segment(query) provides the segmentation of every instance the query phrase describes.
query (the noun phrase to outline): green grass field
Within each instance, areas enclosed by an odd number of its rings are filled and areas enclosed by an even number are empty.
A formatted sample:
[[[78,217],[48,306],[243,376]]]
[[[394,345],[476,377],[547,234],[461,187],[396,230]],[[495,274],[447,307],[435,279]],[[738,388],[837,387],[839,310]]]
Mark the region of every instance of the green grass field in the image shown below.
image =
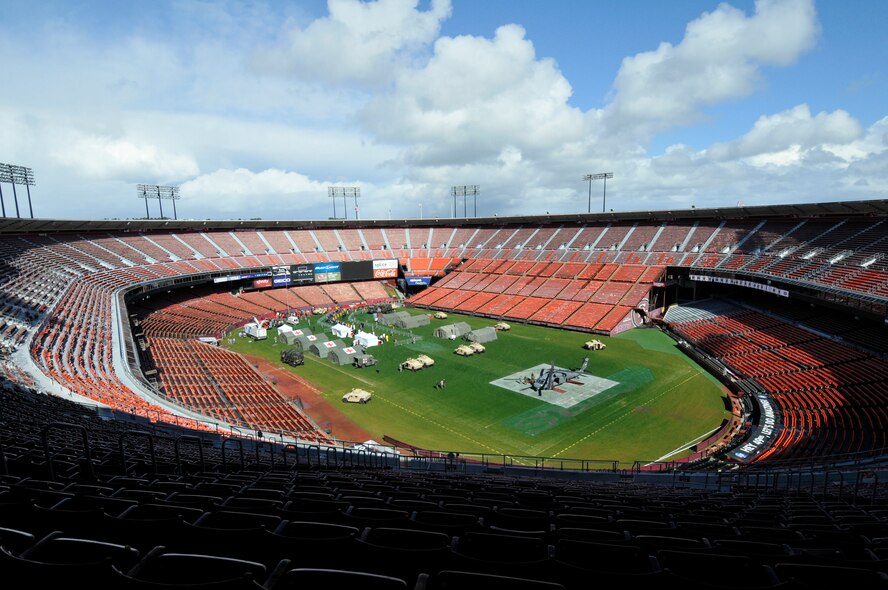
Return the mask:
[[[510,332],[500,332],[498,340],[488,344],[486,353],[465,358],[452,353],[457,343],[432,336],[436,326],[463,320],[475,328],[493,325],[493,320],[451,314],[447,320],[432,320],[431,325],[413,330],[418,339],[415,345],[401,335],[397,346],[393,342],[367,350],[380,360],[378,366],[364,369],[337,365],[307,353],[305,365],[289,369],[312,382],[331,403],[337,404],[346,415],[380,440],[384,434],[418,447],[474,453],[488,453],[582,459],[618,460],[623,462],[656,460],[711,433],[728,415],[721,398],[725,393],[716,380],[680,352],[669,337],[653,329],[633,330],[611,338],[598,337],[608,345],[605,351],[585,351],[581,346],[591,335],[514,323]],[[489,384],[494,380],[542,363],[554,362],[561,367],[578,367],[586,355],[589,359],[588,373],[615,381],[619,384],[568,409]],[[230,349],[278,361],[284,343],[276,344],[269,329],[269,339],[257,342],[239,338]],[[435,366],[416,372],[398,372],[398,363],[423,352],[436,360]],[[345,404],[340,401],[343,394],[356,386],[374,393],[369,404]],[[354,319],[367,323],[368,332],[374,320],[361,314]],[[448,386],[442,391],[433,386],[444,377]],[[321,324],[311,324],[315,334]]]

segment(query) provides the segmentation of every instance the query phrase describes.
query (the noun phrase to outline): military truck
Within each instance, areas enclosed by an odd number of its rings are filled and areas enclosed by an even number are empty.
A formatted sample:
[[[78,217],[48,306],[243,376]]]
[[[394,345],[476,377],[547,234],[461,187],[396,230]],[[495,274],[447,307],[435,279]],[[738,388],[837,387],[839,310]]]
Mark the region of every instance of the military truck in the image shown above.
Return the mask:
[[[584,343],[583,348],[589,350],[602,350],[606,348],[606,345],[599,340],[594,340],[588,341]]]
[[[470,356],[475,353],[474,349],[467,345],[460,345],[454,350],[455,354],[462,356]]]
[[[435,319],[447,319],[448,315],[444,312],[443,311],[439,311],[434,314]]]
[[[428,356],[423,354],[424,355],[419,355],[415,358],[424,364],[425,367],[429,367],[434,366],[435,362],[432,358]]]
[[[377,359],[371,355],[364,354],[354,357],[353,362],[353,366],[357,368],[361,368],[368,367],[375,365],[378,363]]]
[[[294,348],[281,350],[280,356],[280,360],[285,363],[292,366],[304,365],[304,353]]]
[[[424,368],[425,366],[423,362],[415,358],[409,358],[400,364],[400,369],[405,370],[418,371]]]
[[[476,353],[482,353],[486,351],[485,347],[481,344],[477,342],[471,342],[471,343],[467,345]]]
[[[342,401],[345,403],[358,403],[365,404],[372,398],[372,394],[362,389],[356,388],[343,395]]]
[[[505,322],[499,322],[495,325],[495,329],[498,331],[509,331],[511,328],[509,324]]]

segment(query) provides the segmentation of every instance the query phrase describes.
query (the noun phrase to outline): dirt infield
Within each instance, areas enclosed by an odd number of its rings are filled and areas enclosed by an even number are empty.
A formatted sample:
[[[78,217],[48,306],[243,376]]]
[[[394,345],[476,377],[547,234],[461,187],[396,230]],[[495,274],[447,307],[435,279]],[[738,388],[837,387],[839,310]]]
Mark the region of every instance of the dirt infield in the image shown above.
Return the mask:
[[[283,395],[292,400],[301,399],[304,413],[308,416],[323,430],[329,430],[330,435],[340,440],[361,442],[374,438],[371,434],[351,421],[334,406],[324,399],[319,391],[309,382],[290,371],[263,358],[257,356],[243,355],[250,363],[257,367],[258,371],[267,378],[273,378],[276,382],[276,386]]]

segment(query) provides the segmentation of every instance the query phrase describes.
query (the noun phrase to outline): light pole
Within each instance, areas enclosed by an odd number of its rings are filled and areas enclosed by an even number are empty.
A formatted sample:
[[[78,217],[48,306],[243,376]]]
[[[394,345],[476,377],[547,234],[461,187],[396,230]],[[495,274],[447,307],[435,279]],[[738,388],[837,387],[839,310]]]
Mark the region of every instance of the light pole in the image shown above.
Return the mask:
[[[597,180],[602,179],[604,182],[603,203],[602,208],[602,212],[606,212],[606,180],[613,177],[613,172],[606,172],[604,173],[588,174],[583,177],[583,180],[589,181],[588,213],[591,213],[591,188],[592,180]]]

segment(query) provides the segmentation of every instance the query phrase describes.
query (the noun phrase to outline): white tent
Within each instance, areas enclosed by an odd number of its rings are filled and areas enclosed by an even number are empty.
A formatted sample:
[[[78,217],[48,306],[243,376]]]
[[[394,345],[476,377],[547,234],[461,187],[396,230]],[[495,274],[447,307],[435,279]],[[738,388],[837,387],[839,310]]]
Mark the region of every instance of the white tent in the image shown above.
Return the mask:
[[[343,324],[337,324],[332,327],[332,331],[335,336],[339,338],[344,338],[348,337],[352,330],[347,326]]]
[[[354,344],[357,346],[361,346],[365,348],[376,346],[380,345],[380,339],[374,334],[360,331],[355,335]]]
[[[277,331],[278,335],[282,335],[285,333],[289,332],[293,332],[293,328],[289,325],[283,324],[277,327]]]

